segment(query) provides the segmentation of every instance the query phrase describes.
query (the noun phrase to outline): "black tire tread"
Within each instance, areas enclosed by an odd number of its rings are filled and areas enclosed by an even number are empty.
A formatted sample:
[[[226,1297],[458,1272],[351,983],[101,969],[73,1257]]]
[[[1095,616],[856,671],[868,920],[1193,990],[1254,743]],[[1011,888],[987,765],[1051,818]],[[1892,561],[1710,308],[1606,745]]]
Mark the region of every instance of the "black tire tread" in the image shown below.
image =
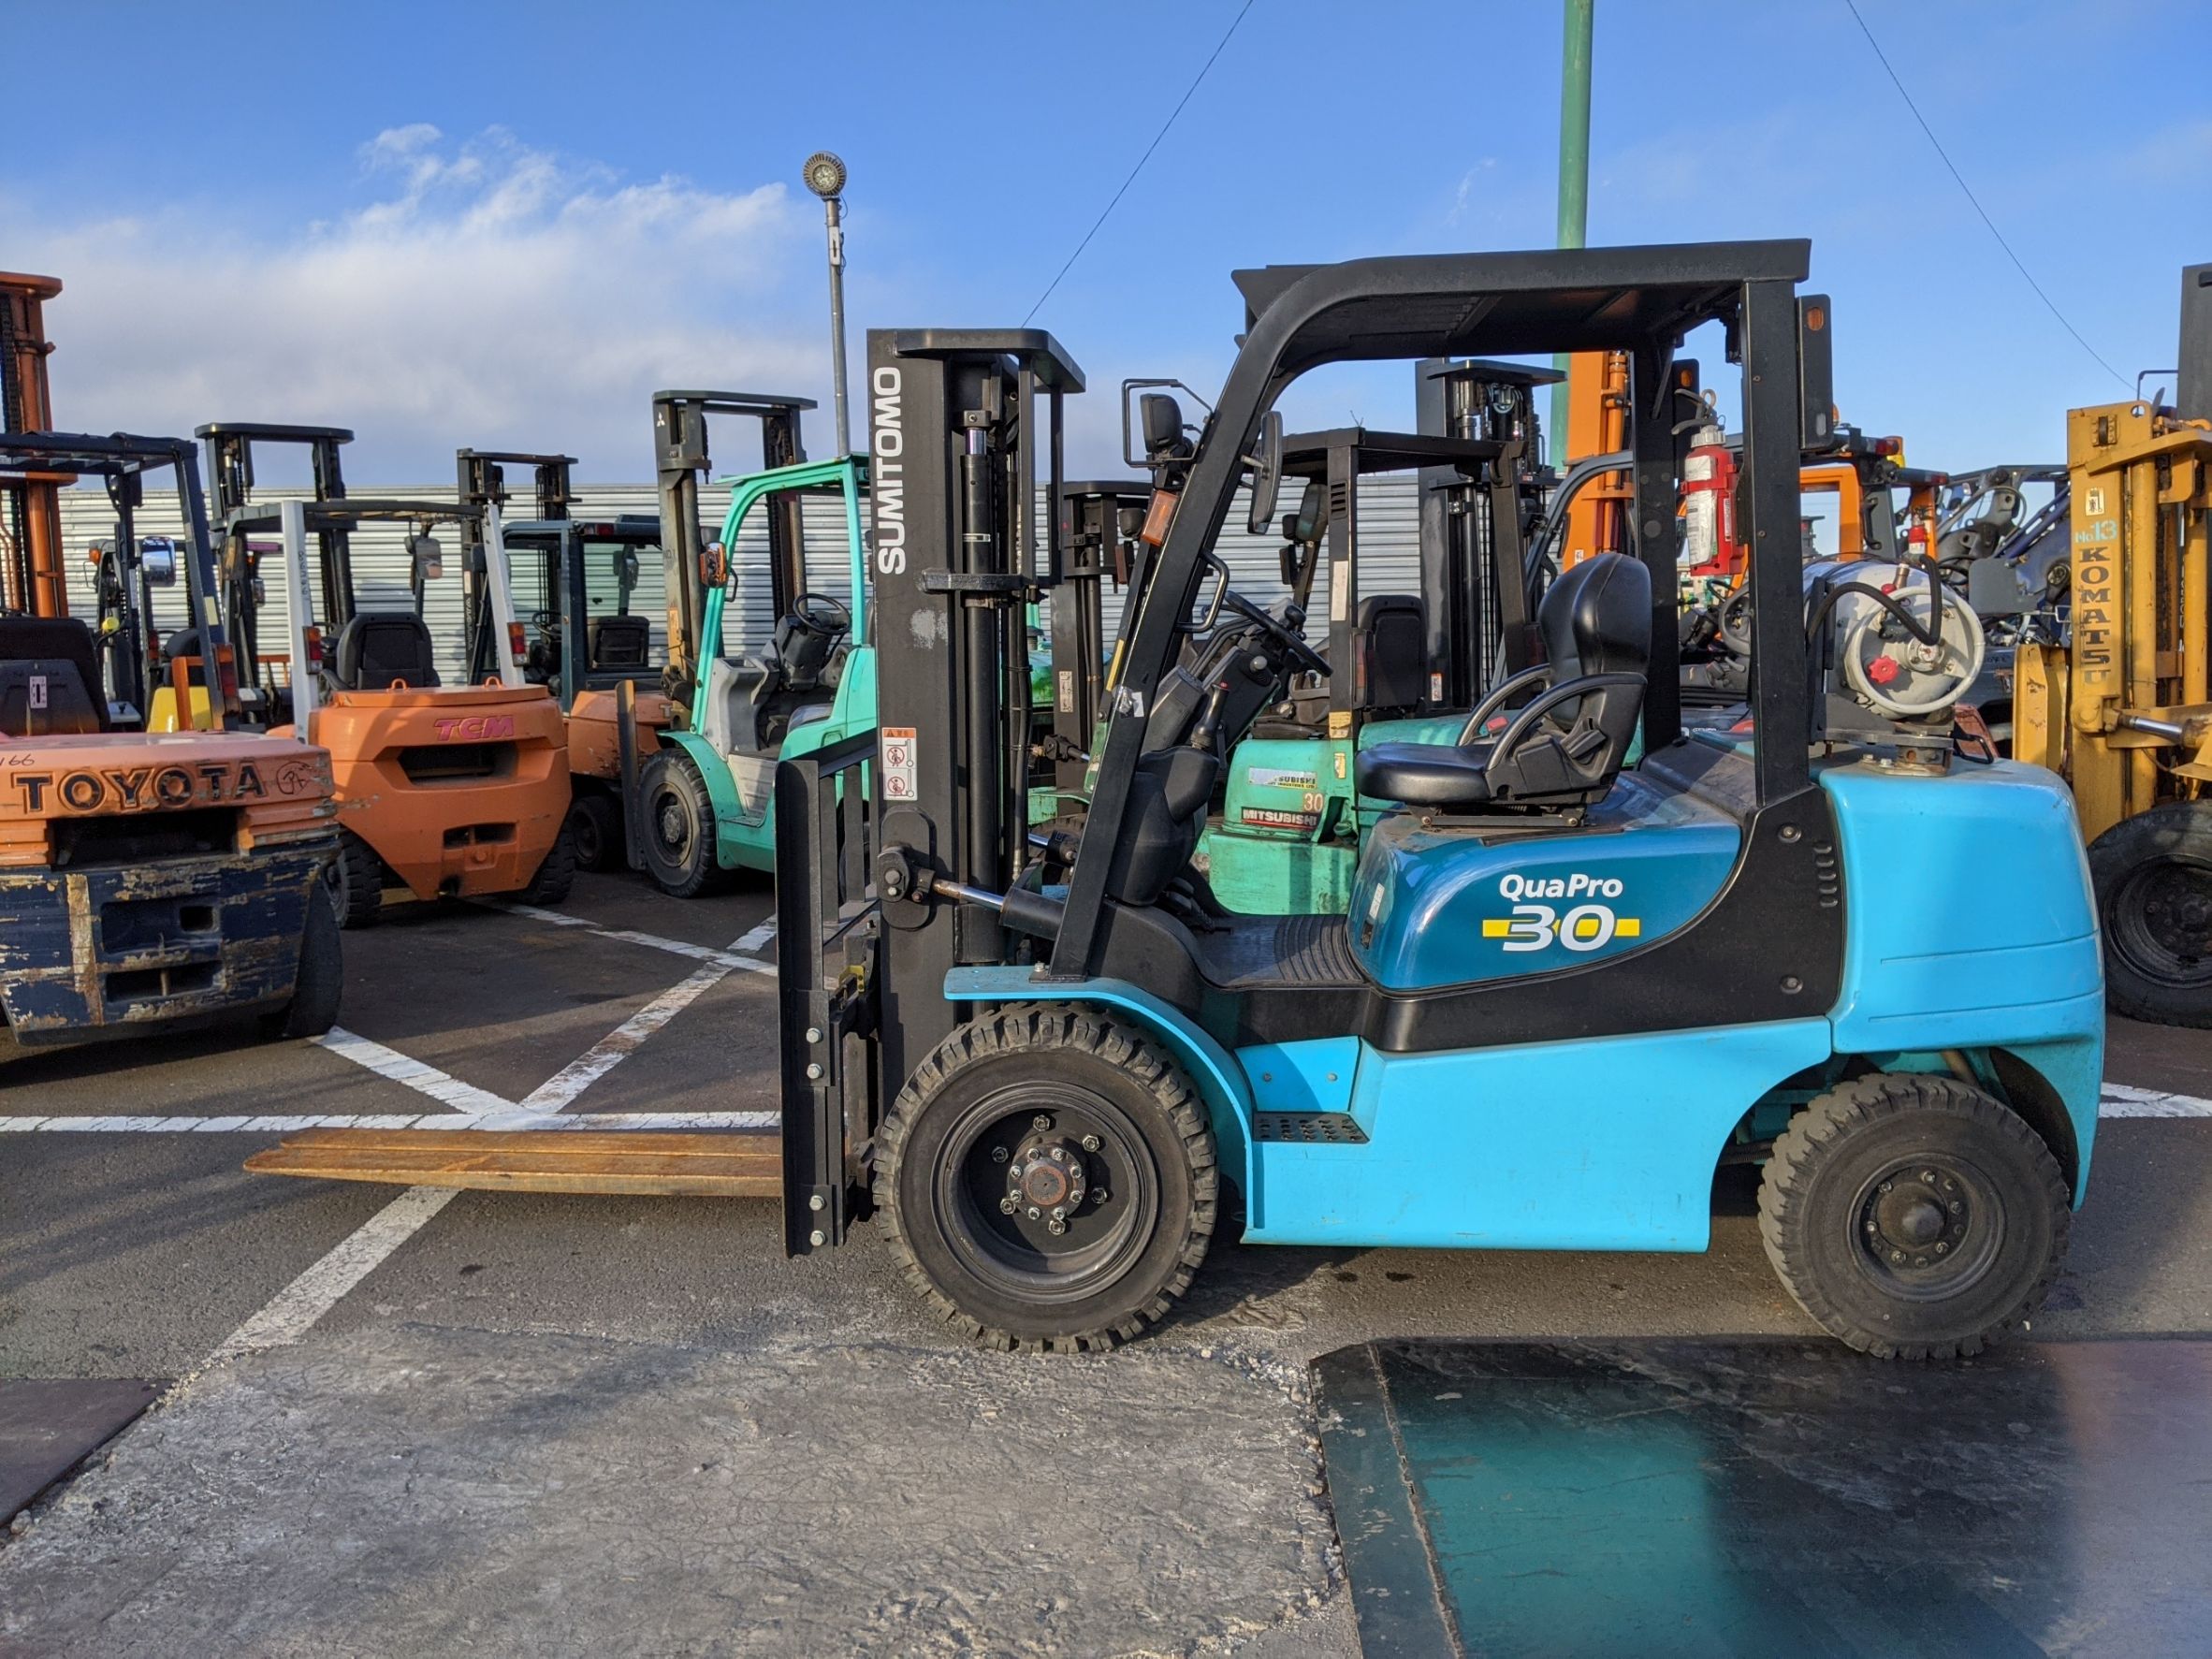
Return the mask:
[[[597,872],[611,871],[625,866],[622,816],[618,800],[603,790],[579,788],[570,809],[571,833],[575,843],[577,868]],[[585,835],[576,833],[588,823],[591,841],[589,845]]]
[[[1795,1302],[1814,1321],[1854,1348],[1885,1360],[1924,1361],[1972,1357],[1992,1343],[2019,1332],[2042,1304],[2064,1258],[2072,1217],[2071,1201],[2059,1164],[2037,1130],[2001,1102],[1950,1077],[1917,1073],[1875,1073],[1841,1084],[1813,1099],[1778,1138],[1759,1190],[1759,1230],[1769,1262]],[[2016,1142],[2038,1168],[2053,1221],[2052,1247],[2035,1281],[2014,1310],[1988,1332],[1949,1343],[1897,1342],[1857,1327],[1822,1293],[1813,1275],[1793,1248],[1790,1235],[1806,1183],[1826,1155],[1844,1138],[1878,1119],[1908,1112],[1946,1113],[1978,1122]]]
[[[537,906],[557,906],[565,901],[572,891],[577,866],[575,841],[565,818],[557,837],[531,880],[518,895],[522,902]]]
[[[318,893],[311,895],[301,942],[299,962],[293,997],[280,1008],[260,1017],[263,1037],[276,1041],[299,1040],[324,1035],[336,1024],[342,993],[342,948],[336,916]]]
[[[337,857],[342,885],[332,894],[338,918],[343,928],[359,928],[377,924],[381,914],[385,870],[380,855],[350,829],[340,829]]]
[[[713,851],[715,816],[710,794],[694,761],[671,746],[648,758],[640,773],[642,841],[648,850],[654,843],[650,817],[661,777],[665,774],[671,786],[691,794],[706,826],[702,854],[684,876],[673,881],[661,875],[648,851],[641,861],[648,876],[663,892],[675,897],[689,898],[722,891],[728,884],[731,875],[720,866]]]
[[[1219,1186],[1214,1136],[1203,1105],[1179,1067],[1151,1040],[1085,1010],[1021,1003],[960,1027],[917,1068],[879,1127],[875,1142],[874,1206],[878,1228],[894,1251],[902,1275],[945,1322],[979,1346],[1000,1351],[1073,1353],[1109,1351],[1159,1321],[1187,1288],[1206,1255],[1219,1215]],[[1132,1315],[1113,1322],[1048,1339],[1027,1337],[986,1325],[969,1316],[932,1283],[903,1232],[897,1197],[897,1177],[911,1128],[927,1100],[967,1066],[1019,1052],[1070,1049],[1091,1055],[1143,1084],[1171,1122],[1190,1162],[1193,1201],[1169,1280]]]
[[[2088,853],[2100,918],[2103,920],[2107,1004],[2122,1015],[2146,1022],[2190,1028],[2212,1028],[2212,992],[2160,982],[2142,974],[2115,943],[2113,927],[2105,913],[2112,897],[2134,867],[2155,855],[2184,850],[2212,860],[2212,801],[2167,802],[2116,823],[2090,844]]]

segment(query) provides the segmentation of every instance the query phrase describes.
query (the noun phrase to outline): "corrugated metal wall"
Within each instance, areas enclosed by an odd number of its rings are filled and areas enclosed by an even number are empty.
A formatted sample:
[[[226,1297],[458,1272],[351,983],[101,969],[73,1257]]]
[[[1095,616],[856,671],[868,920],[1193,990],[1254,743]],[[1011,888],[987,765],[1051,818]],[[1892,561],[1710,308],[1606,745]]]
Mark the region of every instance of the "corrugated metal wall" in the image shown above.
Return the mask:
[[[1407,473],[1366,478],[1360,482],[1361,593],[1419,592],[1418,497],[1414,476]],[[757,649],[773,630],[764,516],[756,508],[734,554],[736,590],[725,627],[724,648],[732,653]],[[404,524],[371,526],[352,538],[361,609],[410,607]],[[95,604],[84,551],[89,543],[113,534],[113,516],[101,490],[73,488],[61,492],[72,612],[90,619]],[[1240,492],[1217,546],[1241,592],[1265,604],[1281,596],[1277,537],[1246,535],[1244,496]],[[851,602],[841,506],[835,498],[809,498],[806,515],[809,586]],[[438,532],[446,548],[445,575],[426,590],[426,619],[438,648],[440,674],[450,682],[461,675],[460,585],[457,537],[448,526]],[[649,483],[579,486],[572,513],[578,520],[658,512],[657,493]],[[630,608],[653,619],[656,652],[662,645],[665,616],[664,574],[657,560],[644,559]],[[149,490],[135,518],[140,535],[177,534],[182,529],[173,491]],[[353,484],[348,490],[356,497],[454,502],[453,486]],[[271,583],[263,616],[263,650],[281,655],[288,624],[279,586]],[[164,632],[183,626],[184,594],[181,587],[156,592],[157,622]],[[711,485],[701,491],[710,536],[719,532],[730,492]],[[614,589],[604,573],[591,572],[587,578],[595,612]],[[257,502],[304,499],[309,491],[269,488],[256,492]],[[1104,609],[1109,631],[1119,623],[1120,597],[1109,589]],[[512,517],[527,515],[527,491],[518,491],[509,509]],[[1318,639],[1326,634],[1318,603],[1309,631]],[[1325,576],[1316,581],[1316,598],[1327,591]]]

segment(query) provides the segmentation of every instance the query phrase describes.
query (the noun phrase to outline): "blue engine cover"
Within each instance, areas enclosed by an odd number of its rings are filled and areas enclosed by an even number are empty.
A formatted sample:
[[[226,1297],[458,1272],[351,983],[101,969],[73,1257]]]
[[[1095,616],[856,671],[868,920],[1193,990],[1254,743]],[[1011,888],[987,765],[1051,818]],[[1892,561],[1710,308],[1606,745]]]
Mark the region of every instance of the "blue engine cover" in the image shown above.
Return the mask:
[[[1411,991],[1545,971],[1602,960],[1666,937],[1702,911],[1720,891],[1739,855],[1741,829],[1729,815],[1691,795],[1665,792],[1635,774],[1624,774],[1584,828],[1547,834],[1502,835],[1477,829],[1425,830],[1411,813],[1390,816],[1371,836],[1354,889],[1350,917],[1354,950],[1364,970],[1386,990]]]

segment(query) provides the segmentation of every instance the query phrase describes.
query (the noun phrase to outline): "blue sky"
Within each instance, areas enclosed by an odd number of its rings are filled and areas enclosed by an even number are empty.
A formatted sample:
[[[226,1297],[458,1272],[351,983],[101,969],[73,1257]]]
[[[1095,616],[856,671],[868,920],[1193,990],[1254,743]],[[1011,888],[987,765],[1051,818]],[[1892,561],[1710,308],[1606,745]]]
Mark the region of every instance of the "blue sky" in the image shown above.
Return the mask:
[[[448,478],[456,444],[568,447],[591,479],[649,477],[646,393],[662,384],[793,390],[823,399],[809,449],[831,446],[820,211],[795,181],[810,149],[836,148],[851,165],[849,300],[855,327],[1020,323],[1234,16],[1238,0],[1177,4],[602,7],[564,5],[38,7],[9,17],[9,59],[66,67],[11,78],[0,164],[0,267],[52,271],[68,288],[50,310],[56,408],[71,425],[172,429],[210,419],[295,418],[354,425],[353,477],[393,482]],[[2059,454],[2065,408],[2127,394],[2048,314],[1968,209],[1839,0],[1649,5],[1599,0],[1589,240],[1607,242],[1810,235],[1817,285],[1834,293],[1844,416],[1906,437],[1914,460],[1949,468]],[[1232,267],[1390,253],[1549,245],[1553,230],[1560,22],[1557,5],[1257,3],[1163,145],[1040,314],[1090,373],[1076,416],[1075,469],[1111,467],[1121,376],[1174,373],[1211,393],[1242,322]],[[1966,178],[2068,318],[2123,375],[2173,363],[2178,266],[2212,255],[2211,9],[2136,1],[1859,4]],[[1340,368],[1292,389],[1290,425],[1410,422],[1409,372]]]

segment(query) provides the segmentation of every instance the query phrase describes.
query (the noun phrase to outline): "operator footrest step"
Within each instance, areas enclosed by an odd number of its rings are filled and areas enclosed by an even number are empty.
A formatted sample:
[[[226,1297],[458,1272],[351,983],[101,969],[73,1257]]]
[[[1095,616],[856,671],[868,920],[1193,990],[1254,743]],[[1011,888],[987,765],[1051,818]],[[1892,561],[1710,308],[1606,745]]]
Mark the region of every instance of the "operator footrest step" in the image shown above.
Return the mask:
[[[301,1131],[245,1160],[246,1171],[313,1178],[458,1188],[560,1193],[748,1198],[779,1196],[781,1189],[781,1137],[775,1132],[519,1130],[387,1130],[329,1128]]]
[[[1348,1113],[1307,1112],[1260,1112],[1254,1114],[1254,1139],[1259,1142],[1365,1144],[1369,1138],[1356,1119]]]

